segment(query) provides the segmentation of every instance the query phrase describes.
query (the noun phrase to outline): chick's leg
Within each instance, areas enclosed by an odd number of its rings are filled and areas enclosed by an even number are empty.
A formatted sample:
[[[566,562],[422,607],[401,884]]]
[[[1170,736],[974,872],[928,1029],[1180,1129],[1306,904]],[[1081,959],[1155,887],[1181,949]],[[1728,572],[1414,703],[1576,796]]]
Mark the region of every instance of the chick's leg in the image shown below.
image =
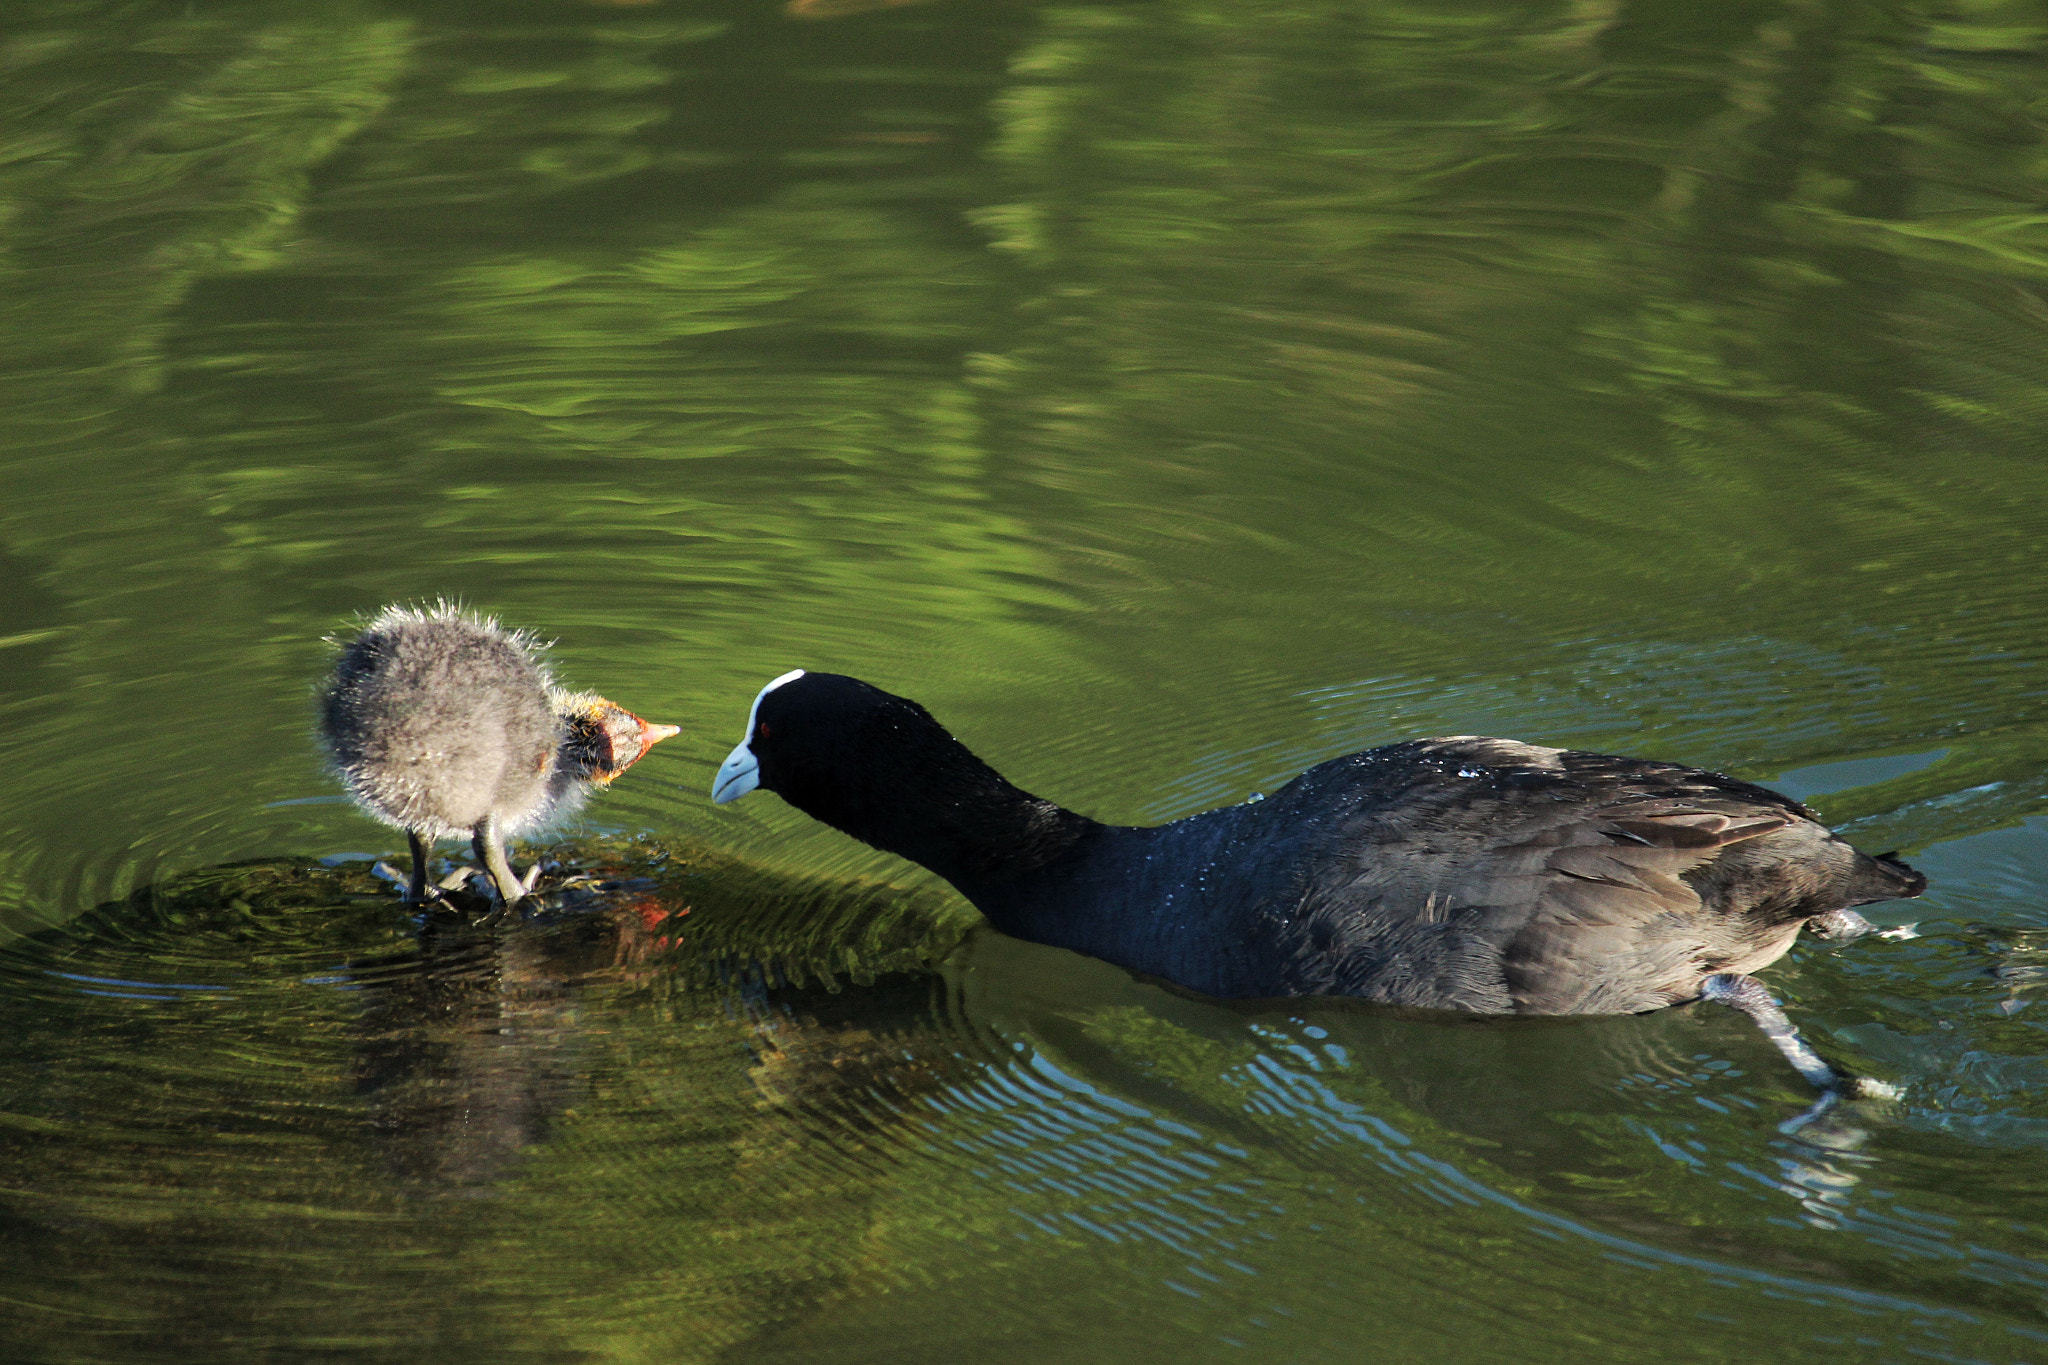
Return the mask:
[[[411,869],[405,901],[415,905],[423,903],[427,897],[427,879],[428,849],[417,833],[408,830],[411,858]]]
[[[495,815],[487,815],[474,831],[472,842],[474,851],[479,861],[483,863],[498,891],[504,906],[508,908],[516,904],[525,895],[525,889],[511,868],[505,852],[499,823]]]

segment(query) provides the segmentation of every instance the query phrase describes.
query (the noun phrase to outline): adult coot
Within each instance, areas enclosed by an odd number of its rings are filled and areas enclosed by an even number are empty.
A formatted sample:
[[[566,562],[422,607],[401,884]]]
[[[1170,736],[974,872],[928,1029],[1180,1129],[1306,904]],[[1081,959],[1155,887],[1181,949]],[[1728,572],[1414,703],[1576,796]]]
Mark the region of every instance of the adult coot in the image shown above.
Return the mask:
[[[1848,907],[1920,894],[1926,879],[1899,860],[1859,853],[1789,797],[1697,768],[1471,736],[1415,740],[1329,760],[1266,798],[1150,828],[1104,825],[1017,788],[967,750],[916,703],[850,677],[797,670],[772,680],[755,698],[744,738],[718,770],[713,797],[721,805],[762,786],[817,819],[942,875],[1004,933],[1077,951],[1220,998],[1344,995],[1397,1005],[1492,1014],[1626,1014],[1711,997],[1749,1013],[1808,1079],[1825,1088],[1881,1093],[1877,1083],[1843,1082],[1802,1041],[1752,973],[1784,954],[1804,924],[1831,938],[1872,928]]]
[[[407,898],[425,899],[426,839],[467,835],[507,906],[518,903],[526,890],[511,871],[502,841],[574,811],[594,788],[607,784],[679,727],[650,724],[594,693],[570,692],[556,686],[533,636],[443,602],[431,608],[387,607],[343,648],[323,697],[323,733],[352,801],[372,817],[408,832],[413,862]]]

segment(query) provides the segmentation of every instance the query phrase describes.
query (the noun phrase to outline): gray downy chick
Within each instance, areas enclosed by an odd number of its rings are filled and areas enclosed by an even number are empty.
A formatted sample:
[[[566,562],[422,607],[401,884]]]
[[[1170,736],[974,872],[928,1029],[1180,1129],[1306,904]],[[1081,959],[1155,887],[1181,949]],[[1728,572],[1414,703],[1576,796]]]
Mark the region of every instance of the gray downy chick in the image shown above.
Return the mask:
[[[387,606],[344,646],[322,696],[322,728],[332,760],[355,804],[371,817],[408,833],[413,861],[407,899],[426,899],[427,840],[467,835],[507,907],[519,902],[525,891],[507,861],[503,841],[573,813],[594,789],[607,784],[679,727],[651,724],[593,693],[567,691],[556,685],[535,638],[443,601],[430,608]]]

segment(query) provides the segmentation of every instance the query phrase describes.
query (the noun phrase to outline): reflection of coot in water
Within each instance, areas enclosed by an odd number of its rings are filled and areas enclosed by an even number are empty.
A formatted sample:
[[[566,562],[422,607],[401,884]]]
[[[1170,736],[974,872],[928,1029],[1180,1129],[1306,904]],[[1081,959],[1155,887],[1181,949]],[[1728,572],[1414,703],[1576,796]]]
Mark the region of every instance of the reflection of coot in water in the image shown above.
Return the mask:
[[[351,798],[369,815],[408,833],[413,862],[408,894],[415,904],[426,898],[426,839],[468,836],[506,905],[515,904],[525,893],[504,855],[503,840],[571,813],[595,787],[607,784],[678,727],[650,724],[596,694],[567,692],[556,686],[532,637],[443,602],[428,610],[389,606],[344,647],[323,698],[323,732]]]
[[[1713,773],[1673,765],[1469,736],[1415,741],[1330,760],[1268,798],[1151,828],[1106,826],[1017,789],[956,741],[919,705],[848,677],[797,671],[773,680],[756,698],[745,735],[720,770],[713,796],[725,803],[760,785],[835,828],[924,865],[954,884],[997,928],[1224,998],[1338,995],[1403,1006],[1506,1015],[1629,1014],[1709,997],[1747,1012],[1810,1080],[1826,1088],[1843,1083],[1802,1041],[1751,973],[1784,955],[1804,924],[1835,937],[1870,928],[1849,906],[1919,894],[1926,880],[1899,861],[1860,854],[1787,797]]]

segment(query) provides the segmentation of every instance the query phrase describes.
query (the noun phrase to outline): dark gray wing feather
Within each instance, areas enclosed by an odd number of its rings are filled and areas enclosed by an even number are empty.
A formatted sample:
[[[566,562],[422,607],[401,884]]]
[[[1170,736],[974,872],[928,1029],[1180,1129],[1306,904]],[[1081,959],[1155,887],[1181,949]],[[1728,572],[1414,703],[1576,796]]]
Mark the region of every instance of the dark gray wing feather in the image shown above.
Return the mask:
[[[1844,903],[1861,857],[1787,798],[1694,769],[1485,741],[1439,740],[1398,747],[1411,770],[1396,799],[1360,810],[1294,904],[1274,912],[1294,931],[1300,987],[1422,1007],[1533,1014],[1638,1012],[1697,997],[1700,979],[1716,971],[1748,971],[1783,954],[1805,918]],[[1383,757],[1371,781],[1385,788],[1390,767]]]

